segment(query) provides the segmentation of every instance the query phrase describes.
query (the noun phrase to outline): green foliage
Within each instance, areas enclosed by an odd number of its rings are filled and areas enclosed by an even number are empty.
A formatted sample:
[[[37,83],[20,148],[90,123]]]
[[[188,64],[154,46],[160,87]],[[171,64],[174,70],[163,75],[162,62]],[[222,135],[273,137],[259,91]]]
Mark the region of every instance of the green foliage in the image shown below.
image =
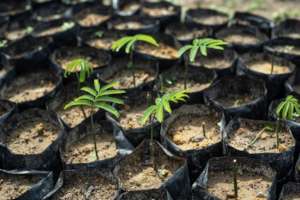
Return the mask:
[[[87,60],[79,58],[80,59],[75,59],[67,63],[67,67],[64,73],[64,76],[67,77],[71,74],[74,73],[76,73],[78,80],[80,83],[85,82],[86,79],[90,76],[93,71],[93,68],[91,63]]]
[[[101,38],[103,36],[104,32],[102,31],[98,31],[94,33],[95,36],[99,38]]]
[[[0,40],[0,48],[3,48],[7,46],[7,40]]]
[[[156,98],[155,103],[155,104],[148,107],[145,111],[142,118],[140,119],[140,123],[144,125],[145,123],[151,119],[151,117],[155,117],[157,121],[162,122],[164,119],[164,115],[165,111],[169,113],[172,113],[171,106],[170,108],[170,103],[179,103],[177,102],[182,101],[184,102],[188,97],[186,89],[181,91],[178,91],[167,93],[161,97]]]
[[[207,56],[207,52],[209,48],[210,49],[224,50],[224,48],[223,46],[227,44],[227,43],[222,40],[209,38],[205,38],[201,39],[194,39],[192,43],[193,44],[186,45],[179,49],[178,53],[180,57],[188,51],[190,52],[189,54],[189,58],[190,62],[194,62],[198,52],[200,51],[201,55],[206,56]]]
[[[300,116],[300,105],[297,99],[291,95],[289,95],[277,106],[276,110],[276,114],[280,119],[291,120],[295,119],[295,118]]]
[[[155,39],[152,36],[144,34],[137,34],[133,36],[126,36],[114,42],[112,46],[112,50],[116,52],[118,52],[124,47],[125,47],[125,51],[128,55],[133,50],[134,46],[137,41],[141,41],[155,46],[159,46],[159,45]]]
[[[61,29],[65,31],[70,29],[74,27],[75,25],[75,23],[73,22],[64,22],[61,27],[63,28]]]
[[[117,85],[119,83],[112,83],[101,87],[99,80],[95,79],[94,82],[94,88],[86,87],[82,87],[81,89],[85,94],[82,95],[76,98],[70,102],[66,105],[65,105],[64,109],[68,109],[72,107],[82,107],[84,106],[92,108],[96,108],[104,110],[112,114],[117,117],[119,117],[119,113],[117,109],[116,109],[110,104],[124,104],[123,100],[120,99],[115,97],[112,97],[112,95],[116,95],[126,93],[124,92],[126,91],[122,90],[113,89],[113,87]]]

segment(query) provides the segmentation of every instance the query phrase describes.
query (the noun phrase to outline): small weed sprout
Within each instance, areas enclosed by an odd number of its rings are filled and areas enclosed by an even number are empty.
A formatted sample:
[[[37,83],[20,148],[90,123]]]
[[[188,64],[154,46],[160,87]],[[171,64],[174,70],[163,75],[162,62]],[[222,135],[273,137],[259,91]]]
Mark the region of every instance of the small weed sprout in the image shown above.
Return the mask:
[[[298,117],[300,116],[300,105],[298,101],[294,96],[290,95],[288,95],[284,100],[280,102],[280,103],[276,108],[276,114],[277,118],[276,127],[276,134],[277,148],[279,149],[280,142],[279,139],[279,131],[280,121],[283,120],[293,120]]]
[[[0,49],[6,47],[7,45],[7,40],[0,40]]]
[[[112,51],[117,52],[119,52],[124,46],[125,50],[125,54],[129,54],[129,62],[127,65],[128,68],[132,70],[133,83],[135,87],[136,86],[135,73],[134,74],[133,63],[133,51],[135,47],[136,42],[144,42],[155,46],[159,46],[159,45],[155,39],[152,36],[143,34],[137,34],[133,36],[126,36],[116,41],[112,44]]]
[[[196,57],[199,51],[200,55],[207,56],[207,52],[209,48],[210,49],[224,50],[224,48],[223,46],[227,44],[227,43],[222,40],[215,39],[209,38],[204,38],[202,39],[194,39],[192,43],[193,44],[186,45],[180,48],[178,52],[179,56],[181,56],[185,54],[189,51],[189,59],[187,60],[185,60],[185,64],[184,83],[184,89],[187,89],[187,82],[188,64],[190,62],[195,62]]]
[[[162,124],[165,118],[165,112],[169,113],[171,115],[172,111],[170,104],[173,103],[177,103],[181,101],[183,102],[187,100],[185,99],[188,98],[187,91],[185,90],[181,90],[183,91],[178,91],[170,92],[165,94],[161,97],[157,97],[155,100],[155,104],[154,105],[150,105],[144,112],[142,117],[140,120],[140,124],[144,125],[148,122],[152,123],[156,120]],[[153,125],[151,128],[151,137],[150,141],[151,149],[151,157],[153,161],[153,165],[155,166],[155,162],[153,144]]]
[[[118,110],[111,105],[112,104],[124,104],[123,100],[120,99],[115,97],[112,97],[112,95],[116,95],[126,93],[124,92],[126,91],[113,89],[113,87],[117,85],[119,83],[112,83],[101,87],[99,80],[95,79],[94,82],[94,86],[93,88],[89,87],[82,87],[81,90],[84,94],[76,98],[67,104],[65,105],[64,109],[68,109],[74,107],[87,107],[91,109],[92,111],[95,109],[101,109],[112,114],[113,115],[118,118],[120,114]],[[97,149],[96,138],[96,132],[94,129],[94,121],[93,114],[92,112],[90,119],[91,127],[91,131],[93,135],[94,148],[97,161],[99,158]]]

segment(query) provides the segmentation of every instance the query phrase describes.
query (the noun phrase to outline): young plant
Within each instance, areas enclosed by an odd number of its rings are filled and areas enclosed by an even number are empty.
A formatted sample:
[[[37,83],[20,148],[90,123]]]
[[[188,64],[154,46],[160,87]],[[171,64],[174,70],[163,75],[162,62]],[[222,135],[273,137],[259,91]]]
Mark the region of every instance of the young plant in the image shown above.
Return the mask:
[[[93,88],[89,87],[82,87],[81,90],[84,94],[76,98],[67,104],[65,105],[64,109],[68,109],[74,107],[87,107],[91,109],[92,111],[95,109],[101,109],[105,111],[110,113],[116,117],[119,117],[119,111],[110,104],[124,104],[123,100],[120,99],[115,97],[112,97],[112,95],[116,95],[126,93],[124,92],[126,91],[113,89],[113,87],[117,85],[117,83],[112,83],[101,87],[99,80],[95,79],[94,82],[94,86]],[[96,138],[96,131],[94,131],[94,122],[93,113],[92,113],[90,118],[91,128],[91,132],[93,132],[93,138],[95,154],[98,161],[99,158],[97,149]]]
[[[161,97],[157,97],[155,100],[155,104],[150,106],[144,111],[143,116],[140,120],[140,124],[144,125],[148,122],[152,123],[156,120],[161,123],[161,126],[165,118],[165,112],[169,113],[171,115],[172,111],[170,104],[173,103],[177,103],[181,101],[184,102],[188,97],[186,89],[181,91],[177,91],[171,92],[165,94]],[[151,131],[150,135],[151,139],[150,138],[151,152],[151,157],[153,161],[153,165],[155,166],[154,158],[153,139],[153,126],[151,126]]]
[[[152,36],[143,34],[137,34],[133,36],[126,36],[116,41],[112,44],[112,51],[117,52],[118,52],[122,49],[125,49],[125,53],[128,54],[129,54],[129,62],[127,65],[128,68],[132,70],[133,83],[135,87],[136,86],[135,73],[134,74],[133,63],[133,51],[135,47],[136,42],[143,42],[151,45],[158,46],[160,46],[159,45],[155,39]]]
[[[64,76],[65,78],[75,73],[77,80],[77,92],[80,93],[80,92],[81,83],[84,83],[91,74],[93,72],[93,68],[91,63],[87,60],[80,58],[79,59],[75,59],[73,60],[68,63],[67,64],[66,71],[65,69]],[[81,107],[80,106],[81,112],[82,112],[85,119],[87,118],[87,116],[83,108]]]
[[[7,45],[7,40],[0,40],[0,49],[6,47]]]
[[[191,63],[195,62],[196,57],[198,53],[199,53],[204,56],[207,56],[207,52],[209,48],[210,49],[224,50],[224,48],[223,46],[227,44],[227,43],[222,40],[209,38],[204,38],[202,39],[194,39],[192,43],[193,44],[186,45],[180,48],[178,52],[179,56],[186,54],[189,52],[189,60],[185,59],[185,64],[184,83],[184,89],[187,89],[187,79],[188,67],[188,63],[191,62]]]
[[[290,95],[288,95],[284,100],[280,102],[280,103],[276,108],[276,115],[278,119],[277,118],[276,125],[276,134],[277,148],[279,149],[280,142],[279,139],[279,133],[280,121],[283,120],[294,120],[295,118],[300,116],[300,105],[298,101],[294,96]]]

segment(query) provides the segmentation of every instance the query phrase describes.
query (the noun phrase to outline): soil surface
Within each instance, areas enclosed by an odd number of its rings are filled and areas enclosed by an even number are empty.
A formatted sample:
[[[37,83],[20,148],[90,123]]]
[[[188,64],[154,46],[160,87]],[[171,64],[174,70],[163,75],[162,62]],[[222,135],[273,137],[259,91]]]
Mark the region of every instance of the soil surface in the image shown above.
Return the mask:
[[[246,151],[250,153],[277,153],[285,151],[294,146],[295,146],[295,142],[292,136],[287,129],[283,129],[279,130],[279,135],[280,145],[278,149],[276,146],[276,133],[275,129],[274,124],[271,126],[265,123],[256,123],[253,121],[247,122],[243,121],[239,129],[229,136],[228,142],[230,146],[241,151]],[[258,138],[254,143],[256,137]]]
[[[37,154],[41,153],[58,137],[59,129],[58,127],[46,120],[41,118],[35,118],[33,115],[31,120],[20,120],[18,124],[15,124],[16,127],[10,130],[9,133],[5,139],[4,143],[6,144],[10,151],[16,154],[28,155],[31,154]]]
[[[225,23],[227,23],[228,19],[228,17],[224,16],[207,16],[203,15],[203,16],[194,17],[193,20],[194,21],[201,24],[210,26],[211,25],[221,25]]]
[[[200,58],[202,59],[196,59],[194,63],[191,64],[194,66],[203,66],[210,69],[224,69],[229,68],[232,64],[232,62],[225,58],[213,58],[209,59],[205,58]]]
[[[123,12],[129,13],[133,13],[137,11],[140,7],[140,4],[136,2],[131,2],[133,3],[129,3],[122,7],[121,10]]]
[[[2,98],[7,99],[13,102],[20,103],[28,101],[32,101],[44,96],[45,95],[52,91],[55,87],[55,83],[51,78],[51,74],[49,77],[49,73],[45,72],[40,72],[36,71],[36,72],[24,74],[17,76],[14,80],[14,81],[7,85],[1,90],[1,94]]]
[[[294,194],[296,193],[291,193],[293,194],[289,194],[284,197],[284,200],[300,200],[300,193]]]
[[[123,109],[121,110],[119,120],[120,125],[121,123],[122,128],[126,130],[140,128],[144,127],[146,125],[141,125],[139,122],[139,121],[142,117],[144,112],[147,108],[147,106],[145,102],[144,104],[142,103],[136,102],[136,105],[128,106],[130,105],[125,105]]]
[[[246,35],[246,34],[244,35],[232,33],[232,34],[225,36],[222,38],[227,42],[232,44],[247,45],[254,45],[259,43],[261,41],[254,35]]]
[[[155,157],[156,169],[153,168],[153,164],[150,160],[145,158],[144,153],[144,148],[135,149],[137,150],[120,163],[121,167],[118,173],[118,177],[119,177],[122,184],[122,188],[123,188],[127,191],[131,191],[152,189],[156,189],[160,187],[163,183],[171,177],[180,166],[180,161],[172,159],[168,157],[160,150],[157,149],[159,148],[155,143],[155,151],[154,153]]]
[[[111,17],[108,15],[103,15],[96,12],[95,10],[91,9],[85,9],[85,10],[77,14],[75,18],[76,18],[78,24],[83,27],[88,27],[97,26],[109,19]]]
[[[277,45],[273,47],[274,50],[281,53],[285,53],[295,55],[300,55],[300,48],[295,46],[287,45]]]
[[[87,44],[90,46],[95,48],[100,49],[110,50],[114,41],[115,41],[115,38],[93,38],[95,39],[91,39],[87,41]]]
[[[200,37],[206,36],[207,32],[208,31],[202,30],[200,28],[200,30],[196,28],[190,29],[186,27],[180,27],[180,29],[172,30],[170,34],[174,35],[178,40],[191,40]]]
[[[125,68],[120,70],[115,73],[110,77],[105,80],[107,82],[113,82],[117,81],[119,83],[118,86],[114,87],[117,89],[127,89],[142,85],[142,84],[147,83],[154,80],[155,79],[155,75],[150,73],[151,72],[141,69],[143,68],[138,68],[134,67],[133,69],[129,69]],[[134,84],[133,73],[135,77],[135,86]]]
[[[257,98],[253,96],[249,96],[249,93],[245,93],[239,94],[230,93],[216,100],[216,101],[222,105],[224,107],[230,108],[231,107],[238,107],[247,104],[256,99]]]
[[[104,66],[105,62],[103,59],[96,56],[95,55],[97,55],[92,52],[86,52],[86,49],[77,49],[69,50],[71,49],[66,49],[65,48],[66,52],[60,52],[58,53],[56,58],[59,65],[65,70],[66,70],[69,63],[75,59],[81,58],[86,60],[89,61],[94,69],[98,67]],[[80,67],[73,71],[79,72],[80,71]],[[93,57],[93,53],[94,55]]]
[[[134,21],[130,21],[132,22],[125,22],[119,23],[114,25],[114,28],[117,30],[130,30],[130,29],[134,30],[144,28],[145,24],[144,24],[140,22]]]
[[[175,12],[176,12],[174,7],[173,6],[169,6],[169,7],[150,8],[144,7],[142,10],[143,13],[149,16],[154,17],[169,16],[175,14]]]
[[[248,64],[248,67],[252,70],[262,73],[267,74],[283,74],[290,73],[291,71],[289,67],[285,65],[275,63],[274,61],[273,66],[273,71],[272,68],[272,62],[268,61],[255,61],[257,62],[252,62]]]
[[[62,32],[66,31],[74,26],[73,24],[73,26],[69,28],[69,26],[67,29],[62,26],[64,25],[59,25],[61,26],[56,26],[48,28],[49,29],[43,29],[45,30],[36,33],[35,35],[38,37],[44,37],[49,36]]]
[[[272,180],[268,178],[262,176],[250,174],[251,173],[246,173],[240,172],[237,177],[238,189],[238,200],[245,200],[243,199],[252,200],[266,200],[268,199],[266,195],[272,184]],[[228,198],[228,195],[234,195],[233,176],[230,172],[214,172],[209,175],[208,183],[208,187],[207,189],[210,194],[215,196],[223,200],[230,199],[236,199],[234,198]]]
[[[64,184],[62,188],[53,196],[52,200],[88,200],[113,200],[116,194],[117,190],[116,185],[111,181],[97,174],[91,172],[90,175],[87,175],[82,173],[78,173],[67,176],[65,176],[64,180]]]
[[[1,199],[6,200],[11,200],[15,199],[26,192],[27,191],[35,184],[39,182],[41,179],[41,177],[37,176],[31,176],[25,175],[27,176],[13,175],[9,175],[1,173],[0,174],[0,193]]]
[[[93,134],[88,134],[90,135],[87,135],[83,138],[71,144],[67,145],[66,149],[63,154],[64,159],[67,164],[88,163],[96,161],[96,156],[94,146]],[[115,140],[112,133],[108,133],[102,129],[98,123],[96,128],[95,126],[96,138],[97,150],[99,158],[99,160],[102,160],[115,157],[118,153],[116,145]],[[88,128],[90,129],[90,125]]]
[[[218,123],[220,119],[213,114],[202,116],[193,115],[189,115],[185,114],[178,117],[170,126],[167,134],[171,139],[178,147],[184,151],[194,149],[202,149],[217,143],[221,141],[221,137],[220,130]]]
[[[171,46],[164,43],[159,43],[159,47],[147,44],[138,44],[136,50],[137,51],[141,53],[145,54],[159,58],[166,59],[177,59],[179,58],[178,54],[177,49]]]
[[[198,92],[199,92],[207,88],[211,85],[211,81],[210,81],[206,83],[200,83],[189,78],[187,80],[187,89],[189,93]],[[184,80],[180,79],[181,80],[177,80],[171,84],[165,84],[165,88],[164,86],[165,91],[169,92],[174,91],[176,91],[184,89]]]
[[[8,40],[15,41],[19,39],[24,38],[27,34],[28,36],[28,31],[25,29],[19,29],[17,30],[9,31],[5,33],[5,36]]]

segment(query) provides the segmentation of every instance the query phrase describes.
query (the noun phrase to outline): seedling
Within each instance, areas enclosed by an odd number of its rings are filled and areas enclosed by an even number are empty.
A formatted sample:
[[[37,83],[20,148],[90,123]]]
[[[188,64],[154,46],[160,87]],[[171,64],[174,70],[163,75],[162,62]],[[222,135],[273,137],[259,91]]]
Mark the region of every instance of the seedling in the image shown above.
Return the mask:
[[[207,52],[209,48],[210,49],[224,50],[224,48],[223,46],[227,44],[227,43],[221,40],[208,38],[204,38],[202,39],[194,39],[192,43],[193,44],[186,45],[179,49],[178,53],[180,57],[181,56],[185,54],[189,51],[189,60],[185,59],[185,63],[184,82],[184,89],[187,89],[187,79],[188,67],[188,63],[191,62],[191,63],[195,62],[195,59],[199,51],[200,55],[207,56]]]
[[[0,40],[0,49],[6,47],[7,45],[7,40]]]
[[[93,112],[94,109],[101,109],[112,114],[113,115],[118,118],[120,114],[118,110],[111,105],[112,104],[124,104],[123,100],[120,99],[115,97],[112,97],[112,95],[116,95],[126,93],[124,92],[126,91],[113,89],[118,83],[112,83],[101,87],[99,80],[95,79],[94,82],[94,88],[88,87],[83,87],[82,86],[81,91],[86,93],[76,98],[67,104],[65,105],[64,109],[68,109],[74,107],[86,107],[90,108]],[[99,158],[97,149],[96,138],[96,132],[92,130],[94,130],[94,121],[93,114],[92,112],[90,119],[91,126],[91,130],[93,133],[93,138],[95,154],[98,161]]]
[[[300,105],[298,101],[294,96],[290,95],[288,95],[276,108],[276,113],[278,120],[277,118],[276,127],[276,134],[277,148],[279,149],[280,142],[279,139],[279,131],[280,121],[283,120],[293,120],[298,117],[300,116]]]
[[[61,27],[62,27],[62,30],[65,31],[71,29],[73,26],[74,28],[75,23],[73,22],[64,22]]]
[[[164,120],[165,116],[165,112],[169,113],[169,114],[173,113],[171,108],[170,103],[177,103],[181,101],[184,102],[188,97],[186,89],[181,91],[177,91],[164,94],[162,97],[157,97],[155,100],[155,104],[148,107],[145,111],[142,118],[141,117],[140,122],[143,126],[144,125],[148,122],[152,123],[156,120],[162,124]],[[151,137],[150,141],[151,149],[151,156],[154,161],[153,137],[153,126],[151,126]],[[155,162],[153,161],[154,166],[155,166]]]
[[[112,47],[112,51],[117,52],[121,51],[120,50],[125,48],[125,53],[128,54],[129,54],[129,62],[127,65],[128,68],[132,70],[133,83],[135,87],[136,86],[135,73],[134,74],[133,63],[133,51],[135,47],[136,42],[144,42],[155,46],[159,46],[159,45],[155,39],[152,36],[143,34],[137,34],[133,36],[125,36],[113,43]]]
[[[202,130],[204,138],[208,137],[206,135],[206,130],[205,126],[206,128],[206,123],[204,122],[202,122]]]

